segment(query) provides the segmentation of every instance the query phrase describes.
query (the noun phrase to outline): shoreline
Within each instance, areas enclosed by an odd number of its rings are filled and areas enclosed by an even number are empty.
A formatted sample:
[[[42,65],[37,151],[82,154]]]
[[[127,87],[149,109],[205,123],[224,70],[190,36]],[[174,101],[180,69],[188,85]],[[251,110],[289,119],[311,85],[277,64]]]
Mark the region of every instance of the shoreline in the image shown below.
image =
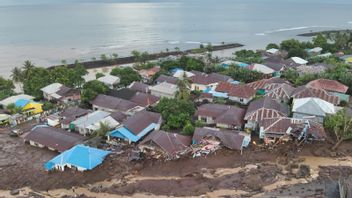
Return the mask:
[[[296,36],[305,37],[311,37],[315,36],[319,34],[327,34],[332,33],[347,32],[351,32],[352,30],[352,29],[342,29],[338,30],[332,30],[322,31],[312,32],[299,34]]]
[[[128,64],[136,63],[135,62],[135,58],[132,56],[126,56],[128,57],[123,57],[115,59],[103,60],[87,61],[79,62],[87,69],[95,69],[109,67],[117,65]],[[174,51],[155,53],[149,54],[147,61],[153,60],[155,60],[159,58],[164,58],[170,56],[197,54],[202,53],[201,48],[192,48],[194,49],[190,49],[182,51]],[[232,49],[239,48],[245,46],[245,45],[238,43],[228,43],[230,44],[225,44],[213,46],[211,52],[213,52]],[[62,65],[55,65],[47,67],[47,69],[53,69],[57,67],[64,66]],[[75,65],[75,63],[67,64],[68,68],[76,66]]]

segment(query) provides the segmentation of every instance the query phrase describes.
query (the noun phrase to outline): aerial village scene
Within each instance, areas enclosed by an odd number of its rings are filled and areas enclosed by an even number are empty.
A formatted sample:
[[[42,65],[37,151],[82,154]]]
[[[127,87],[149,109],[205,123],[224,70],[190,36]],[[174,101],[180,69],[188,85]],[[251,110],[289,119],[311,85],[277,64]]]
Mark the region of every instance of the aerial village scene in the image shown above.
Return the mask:
[[[114,64],[120,59],[102,57],[101,63],[109,67],[86,69],[83,63],[65,64],[47,69],[35,66],[31,61],[26,61],[22,68],[16,67],[13,71],[11,80],[1,79],[1,139],[0,160],[1,186],[6,196],[58,197],[63,196],[69,197],[122,196],[204,196],[208,197],[232,195],[266,197],[294,196],[315,197],[334,197],[344,190],[351,194],[351,179],[347,177],[352,174],[351,158],[352,114],[350,97],[352,81],[352,56],[345,52],[351,52],[351,31],[334,34],[330,41],[326,34],[316,34],[309,43],[291,39],[278,44],[268,44],[267,48],[255,51],[242,49],[234,53],[232,57],[220,58],[213,55],[216,47],[209,44],[189,52],[177,51],[156,59],[146,52],[132,51],[132,64]],[[14,84],[19,85],[19,91],[15,92]],[[350,43],[341,42],[347,36]]]
[[[34,59],[25,59],[13,67],[10,74],[0,73],[0,197],[67,198],[114,197],[200,197],[204,198],[221,197],[225,198],[240,197],[305,197],[352,198],[352,30],[335,30],[308,32],[275,42],[266,42],[264,47],[256,49],[249,48],[241,41],[214,43],[210,42],[198,43],[196,47],[186,49],[175,42],[173,47],[158,52],[145,50],[131,50],[125,55],[116,54],[113,50],[85,60],[62,60],[57,64],[43,66]],[[0,19],[5,12],[0,11]]]

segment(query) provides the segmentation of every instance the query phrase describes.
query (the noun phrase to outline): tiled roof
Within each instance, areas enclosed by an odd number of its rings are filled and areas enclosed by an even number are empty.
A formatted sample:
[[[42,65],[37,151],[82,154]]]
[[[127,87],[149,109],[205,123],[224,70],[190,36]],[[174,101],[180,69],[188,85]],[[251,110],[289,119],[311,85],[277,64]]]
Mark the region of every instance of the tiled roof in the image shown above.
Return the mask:
[[[266,94],[265,95],[269,97],[274,99],[278,99],[283,100],[281,99],[286,99],[288,100],[291,96],[295,89],[294,87],[293,87],[289,84],[284,83],[280,84],[276,83],[270,83],[272,84],[268,84],[263,88],[266,90]]]
[[[305,98],[312,97],[319,98],[335,105],[338,105],[340,102],[339,97],[331,95],[324,90],[322,89],[318,89],[310,87],[304,86],[299,86],[301,87],[297,87],[292,94],[292,98],[296,98],[294,99],[301,98]]]
[[[220,92],[228,93],[229,96],[232,96],[242,98],[250,98],[255,96],[256,94],[256,90],[252,88],[247,85],[239,84],[233,84],[226,82],[220,82],[218,86],[216,87],[215,91]]]
[[[155,123],[155,124],[158,123],[161,118],[161,115],[158,113],[151,112],[147,111],[141,111],[134,114],[134,115],[126,119],[123,123],[124,127],[136,135],[137,135],[150,125],[150,124]]]
[[[91,104],[94,105],[105,108],[122,111],[127,111],[133,108],[139,106],[135,103],[130,101],[115,97],[99,94],[92,102],[91,100]]]
[[[346,93],[349,87],[339,82],[334,80],[324,79],[316,79],[318,80],[314,80],[308,83],[307,86],[320,89],[323,89],[327,91],[338,92],[342,93]]]

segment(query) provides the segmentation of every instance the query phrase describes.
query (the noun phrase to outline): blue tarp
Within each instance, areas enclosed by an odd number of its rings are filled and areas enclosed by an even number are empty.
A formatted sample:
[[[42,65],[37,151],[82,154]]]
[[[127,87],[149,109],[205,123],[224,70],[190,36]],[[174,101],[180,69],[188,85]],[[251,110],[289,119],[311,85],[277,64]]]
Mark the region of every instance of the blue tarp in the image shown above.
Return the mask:
[[[240,67],[247,67],[249,64],[241,62],[236,62],[236,65]]]
[[[214,97],[224,98],[228,98],[228,94],[227,93],[219,92],[216,91],[209,87],[207,89],[203,90],[203,92],[212,94]]]
[[[24,108],[30,101],[31,103],[31,100],[25,99],[19,99],[15,102],[15,106],[17,107]]]
[[[80,144],[81,145],[77,145],[55,157],[49,161],[45,164],[44,163],[44,168],[47,170],[52,170],[55,166],[59,166],[63,167],[66,165],[71,165],[78,168],[82,170],[91,170],[93,169],[100,164],[101,164],[106,156],[112,152],[108,151],[107,151],[90,147]]]
[[[169,70],[173,75],[175,73],[179,70],[183,71],[183,69],[181,68],[176,67],[174,68]]]

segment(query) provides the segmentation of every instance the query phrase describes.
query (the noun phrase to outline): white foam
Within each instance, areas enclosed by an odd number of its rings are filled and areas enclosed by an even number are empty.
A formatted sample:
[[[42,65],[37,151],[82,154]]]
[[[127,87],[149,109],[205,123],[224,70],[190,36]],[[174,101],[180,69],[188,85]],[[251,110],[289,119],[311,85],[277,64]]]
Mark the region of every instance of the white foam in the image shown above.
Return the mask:
[[[201,42],[193,41],[187,41],[184,43],[189,44],[203,44]]]
[[[292,31],[305,29],[314,28],[336,28],[333,26],[301,26],[299,27],[283,28],[270,31],[266,31],[264,32],[265,34],[276,33],[281,32]]]
[[[168,41],[168,43],[174,45],[175,44],[179,44],[181,42],[179,41]]]
[[[257,33],[254,35],[261,36],[265,36],[267,34],[263,33]]]
[[[99,47],[101,49],[116,49],[126,47],[123,45],[108,45]]]

